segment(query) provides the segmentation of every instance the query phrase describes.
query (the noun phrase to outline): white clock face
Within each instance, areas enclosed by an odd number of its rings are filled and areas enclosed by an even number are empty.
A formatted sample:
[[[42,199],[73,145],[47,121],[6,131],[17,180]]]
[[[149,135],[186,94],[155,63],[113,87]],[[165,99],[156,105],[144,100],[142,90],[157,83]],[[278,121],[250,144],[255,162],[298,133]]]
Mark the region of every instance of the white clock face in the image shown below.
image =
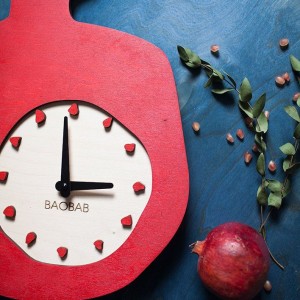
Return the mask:
[[[41,262],[63,265],[82,265],[98,261],[110,255],[120,247],[132,232],[149,200],[152,188],[152,174],[150,161],[145,149],[139,140],[123,126],[113,119],[111,125],[109,116],[101,110],[82,102],[78,102],[79,112],[78,116],[71,116],[69,110],[72,102],[57,102],[40,108],[23,119],[11,133],[1,152],[0,159],[0,211],[4,213],[0,217],[0,225],[5,234],[11,239],[30,257]],[[72,191],[69,197],[64,198],[54,186],[61,178],[62,153],[64,116],[68,116],[68,131],[70,180],[84,182],[104,182],[113,183],[113,189],[82,190]],[[46,119],[37,124],[36,119],[43,118],[44,112]],[[75,103],[71,108],[76,110]]]

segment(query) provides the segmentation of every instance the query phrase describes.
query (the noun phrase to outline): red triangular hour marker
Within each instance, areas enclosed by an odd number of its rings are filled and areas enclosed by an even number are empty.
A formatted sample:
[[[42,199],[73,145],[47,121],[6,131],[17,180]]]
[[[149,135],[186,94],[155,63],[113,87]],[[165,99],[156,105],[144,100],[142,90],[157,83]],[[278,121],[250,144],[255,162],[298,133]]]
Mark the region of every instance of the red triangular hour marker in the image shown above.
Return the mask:
[[[8,218],[13,218],[11,219],[15,218],[16,214],[16,210],[14,206],[9,206],[5,208],[3,212],[4,215]]]
[[[127,152],[134,152],[135,148],[135,144],[133,143],[129,144],[125,144],[124,147]]]
[[[58,249],[57,247],[57,252],[60,257],[61,258],[65,258],[68,252],[68,249],[64,247],[59,247]]]
[[[9,173],[5,171],[0,171],[0,182],[3,182],[7,180],[8,176]]]
[[[131,227],[132,225],[132,216],[130,215],[127,216],[121,219],[121,224],[122,222],[123,227]]]
[[[104,250],[103,249],[103,243],[105,243],[101,240],[96,240],[94,243],[95,248],[100,251]]]
[[[140,182],[137,182],[133,184],[133,188],[135,192],[137,192],[144,191],[145,189],[145,185]]]
[[[112,124],[113,118],[111,117],[109,117],[103,121],[103,126],[106,128],[110,128]]]
[[[46,116],[44,112],[42,110],[38,110],[38,108],[35,112],[35,120],[37,124],[41,124],[42,123],[46,120]]]
[[[30,232],[26,235],[26,239],[25,241],[27,245],[29,245],[35,241],[37,237],[36,233],[34,232]]]
[[[22,138],[23,137],[11,137],[9,140],[14,148],[19,148]]]
[[[76,116],[79,114],[79,109],[77,103],[73,103],[68,110],[68,112],[71,114],[69,115]]]

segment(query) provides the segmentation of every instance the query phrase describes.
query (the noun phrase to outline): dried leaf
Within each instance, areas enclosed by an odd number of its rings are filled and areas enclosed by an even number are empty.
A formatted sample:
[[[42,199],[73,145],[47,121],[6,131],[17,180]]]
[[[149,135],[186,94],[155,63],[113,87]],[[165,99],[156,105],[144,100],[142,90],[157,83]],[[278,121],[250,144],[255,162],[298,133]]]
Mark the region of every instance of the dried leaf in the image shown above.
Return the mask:
[[[217,94],[224,94],[233,90],[235,89],[229,88],[225,88],[223,89],[212,89],[211,92]]]
[[[260,97],[256,102],[253,107],[253,117],[256,118],[262,113],[265,105],[266,99],[266,95],[265,93],[260,96]]]
[[[296,151],[295,150],[294,144],[293,146],[291,143],[287,143],[283,145],[279,148],[284,154],[289,155],[294,155]]]
[[[240,100],[243,102],[249,102],[251,100],[252,96],[252,91],[250,83],[248,79],[246,78],[244,78],[241,84],[240,89]]]
[[[265,176],[265,158],[263,153],[260,153],[259,158],[258,156],[256,168],[258,172],[261,176]]]
[[[293,70],[297,72],[300,72],[300,62],[295,56],[291,55],[290,56],[290,60]]]
[[[282,197],[281,192],[274,192],[276,193],[271,192],[269,195],[268,200],[268,205],[270,206],[277,207],[275,208],[279,209],[282,203]]]
[[[296,108],[293,106],[287,106],[284,108],[287,114],[292,118],[298,122],[300,122],[300,118]]]

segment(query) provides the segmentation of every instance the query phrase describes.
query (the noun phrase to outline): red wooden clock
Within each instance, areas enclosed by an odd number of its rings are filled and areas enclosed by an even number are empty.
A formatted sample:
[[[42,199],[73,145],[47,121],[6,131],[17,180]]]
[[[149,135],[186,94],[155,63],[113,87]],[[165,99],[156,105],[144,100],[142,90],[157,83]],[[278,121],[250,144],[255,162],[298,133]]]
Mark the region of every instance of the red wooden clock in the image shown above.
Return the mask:
[[[13,0],[9,17],[0,23],[0,141],[1,145],[0,168],[0,295],[14,298],[37,299],[92,298],[113,292],[132,282],[159,254],[174,235],[180,224],[185,211],[188,197],[188,172],[177,97],[172,72],[165,55],[154,46],[136,37],[110,29],[76,22],[70,17],[68,0],[38,1]]]

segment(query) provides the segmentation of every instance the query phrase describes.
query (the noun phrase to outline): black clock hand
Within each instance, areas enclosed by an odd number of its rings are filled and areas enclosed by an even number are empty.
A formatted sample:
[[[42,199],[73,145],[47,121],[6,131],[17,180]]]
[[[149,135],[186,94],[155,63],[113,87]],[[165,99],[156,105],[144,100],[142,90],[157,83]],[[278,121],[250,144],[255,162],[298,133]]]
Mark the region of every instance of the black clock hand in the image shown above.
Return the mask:
[[[61,172],[61,180],[57,182],[55,186],[58,191],[60,192],[61,196],[66,197],[70,196],[70,178],[69,157],[69,152],[68,131],[68,117],[64,116],[63,137],[62,151]]]
[[[103,189],[109,189],[113,188],[113,184],[108,182],[87,182],[75,181],[71,181],[70,184],[70,189],[71,191],[80,190],[86,190]]]

